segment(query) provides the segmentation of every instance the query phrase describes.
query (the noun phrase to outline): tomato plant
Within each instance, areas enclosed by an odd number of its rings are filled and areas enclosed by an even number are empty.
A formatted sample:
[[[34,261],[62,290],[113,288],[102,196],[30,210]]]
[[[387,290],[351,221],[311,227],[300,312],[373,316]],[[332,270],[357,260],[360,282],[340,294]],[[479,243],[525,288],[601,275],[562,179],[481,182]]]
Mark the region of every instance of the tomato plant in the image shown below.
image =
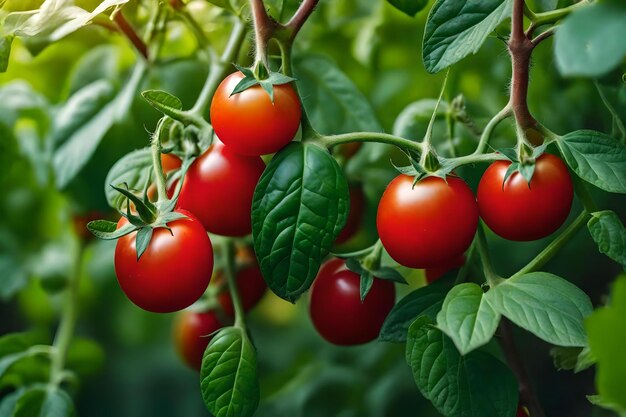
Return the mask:
[[[557,230],[565,221],[569,214],[573,197],[573,186],[566,166],[556,155],[544,154],[537,159],[531,181],[527,181],[519,171],[506,178],[507,171],[512,163],[504,161],[496,161],[485,171],[478,186],[477,197],[481,217],[495,233],[507,239],[519,241],[535,240],[548,236]]]
[[[461,178],[450,176],[445,179],[434,177],[429,177],[413,185],[413,179],[406,175],[400,175],[389,184],[379,203],[377,218],[377,227],[380,238],[386,250],[400,264],[415,268],[433,267],[450,261],[459,256],[470,246],[478,225],[478,208],[472,191]]]
[[[227,236],[245,236],[251,232],[251,209],[252,199],[255,187],[265,167],[263,161],[257,156],[243,156],[232,152],[230,148],[220,143],[214,143],[204,154],[197,158],[186,173],[178,201],[178,207],[193,212],[209,232]]]
[[[224,326],[214,312],[199,312],[185,311],[180,313],[176,319],[174,327],[174,340],[176,347],[178,353],[185,364],[194,369],[200,371],[203,355],[205,350],[211,339],[211,335]]]
[[[395,303],[395,288],[392,282],[379,279],[374,279],[371,289],[365,299],[361,300],[359,275],[347,269],[343,260],[339,259],[332,259],[323,265],[311,289],[310,300],[310,314],[312,322],[320,335],[330,342],[339,345],[355,345],[365,343],[373,340],[377,337],[384,320]]]
[[[235,72],[226,77],[218,87],[211,103],[211,122],[219,139],[235,152],[245,155],[262,155],[276,152],[288,144],[294,137],[299,127],[301,114],[300,102],[297,95],[292,86],[288,84],[275,85],[272,99],[261,86],[253,86],[242,92],[233,94],[233,90],[245,76],[240,72]]]
[[[210,282],[213,266],[213,256],[212,245],[201,224],[191,213],[181,210],[178,212],[188,217],[167,224],[168,228],[159,228],[154,230],[151,241],[140,258],[137,252],[137,232],[133,232],[122,237],[118,240],[115,251],[115,269],[120,286],[130,300],[140,307],[148,311],[162,313],[178,311],[189,306],[201,297]],[[119,228],[129,223],[123,216],[118,223]]]

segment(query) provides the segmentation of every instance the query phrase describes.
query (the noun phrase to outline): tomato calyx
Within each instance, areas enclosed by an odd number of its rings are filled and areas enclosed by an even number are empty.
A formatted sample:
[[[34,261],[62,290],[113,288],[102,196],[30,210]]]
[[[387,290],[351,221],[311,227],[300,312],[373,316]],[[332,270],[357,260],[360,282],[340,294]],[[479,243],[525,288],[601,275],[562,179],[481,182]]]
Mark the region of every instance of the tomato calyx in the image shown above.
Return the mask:
[[[375,279],[380,279],[387,280],[403,284],[407,284],[406,280],[398,271],[393,268],[385,266],[380,266],[380,259],[372,265],[369,261],[373,258],[369,256],[360,261],[355,258],[349,258],[345,260],[346,267],[351,271],[359,275],[360,279],[360,295],[361,303],[365,302],[365,299],[372,287]],[[375,254],[376,250],[371,254]]]
[[[511,163],[504,176],[502,184],[503,189],[508,178],[518,171],[527,182],[530,189],[530,183],[534,173],[536,159],[544,153],[549,142],[545,143],[532,149],[523,144],[517,149],[511,148],[506,148],[498,149],[497,151],[506,157]]]
[[[235,87],[229,96],[232,96],[242,92],[256,85],[260,85],[269,96],[272,103],[274,103],[274,85],[281,85],[290,83],[296,81],[296,79],[278,72],[272,72],[265,69],[262,64],[252,68],[248,68],[234,65],[244,76]],[[259,68],[263,68],[264,74],[260,74]]]

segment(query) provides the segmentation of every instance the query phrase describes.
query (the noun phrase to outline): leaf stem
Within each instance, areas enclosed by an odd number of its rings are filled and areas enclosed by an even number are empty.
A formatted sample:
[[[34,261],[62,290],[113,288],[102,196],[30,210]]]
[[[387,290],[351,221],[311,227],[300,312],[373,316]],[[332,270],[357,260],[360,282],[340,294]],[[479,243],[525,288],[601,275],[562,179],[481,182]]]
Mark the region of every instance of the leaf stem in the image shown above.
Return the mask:
[[[519,276],[538,270],[542,267],[558,253],[566,244],[587,222],[589,218],[589,211],[583,210],[575,220],[565,229],[533,259],[525,266],[515,273],[512,277]]]
[[[370,132],[353,132],[349,133],[336,135],[322,136],[318,139],[324,147],[331,148],[341,144],[353,142],[376,142],[394,145],[402,149],[409,149],[421,152],[423,148],[422,144],[408,139],[384,133]]]
[[[485,234],[483,225],[479,224],[477,231],[476,240],[476,245],[483,269],[487,283],[491,287],[498,285],[502,278],[494,271],[489,253],[488,246]]]
[[[166,179],[163,170],[161,158],[162,144],[160,138],[161,132],[164,126],[165,117],[160,119],[155,132],[152,137],[151,146],[152,162],[157,189],[158,202],[162,202],[168,200],[167,192]]]
[[[119,9],[113,13],[112,18],[120,32],[127,38],[139,53],[145,60],[149,60],[148,48],[144,41],[141,39],[134,29],[130,24],[125,18],[121,10]]]
[[[472,155],[478,155],[483,153],[494,131],[498,124],[510,116],[511,116],[512,112],[511,103],[509,102],[489,121],[482,133],[480,137],[479,142],[475,150]]]
[[[223,248],[224,248],[223,254],[225,259],[224,266],[224,272],[228,285],[235,312],[235,321],[234,326],[245,329],[245,314],[237,286],[235,274],[235,253],[233,240],[226,237]]]
[[[594,80],[594,84],[603,103],[612,115],[615,125],[620,133],[620,138],[622,142],[626,142],[626,129],[623,122],[620,117],[618,113],[612,103],[608,100],[606,96],[602,90],[597,80]]]
[[[520,355],[514,340],[511,323],[503,316],[499,326],[499,341],[501,345],[508,363],[514,374],[518,382],[519,389],[521,400],[528,408],[532,417],[545,417],[545,415],[532,386],[526,367]]]
[[[74,333],[77,317],[80,278],[83,248],[79,241],[74,249],[75,255],[73,268],[69,277],[66,299],[63,305],[61,320],[54,339],[51,352],[51,363],[49,384],[54,387],[58,387],[63,380],[63,373],[68,350]]]
[[[287,28],[290,34],[290,39],[294,39],[306,21],[313,12],[319,1],[320,0],[304,0],[299,7],[290,20],[285,24],[285,28]]]
[[[527,36],[531,36],[535,29],[543,25],[552,24],[557,22],[576,10],[589,4],[590,2],[586,0],[583,0],[567,7],[566,7],[544,12],[540,13],[535,13],[526,6],[524,6],[524,13],[531,21],[531,25],[527,32]]]
[[[589,191],[586,183],[576,175],[573,175],[572,178],[575,193],[582,204],[585,210],[589,213],[593,213],[598,211],[598,207],[593,200]]]

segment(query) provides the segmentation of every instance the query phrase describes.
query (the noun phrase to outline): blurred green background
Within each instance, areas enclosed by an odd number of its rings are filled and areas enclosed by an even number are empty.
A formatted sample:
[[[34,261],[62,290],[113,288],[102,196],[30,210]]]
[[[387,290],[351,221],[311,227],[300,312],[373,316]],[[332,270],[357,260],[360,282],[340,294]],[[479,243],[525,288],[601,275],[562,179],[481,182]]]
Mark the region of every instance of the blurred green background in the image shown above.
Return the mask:
[[[67,138],[52,127],[72,96],[101,79],[104,96],[120,92],[138,60],[131,46],[118,33],[94,24],[50,45],[45,39],[15,39],[8,69],[0,78],[0,334],[33,329],[49,343],[56,327],[64,294],[49,290],[71,270],[71,249],[79,239],[73,219],[93,213],[115,219],[104,198],[105,176],[112,164],[129,151],[146,146],[160,115],[135,93],[128,112],[114,120],[92,157],[62,192],[54,188],[52,154]],[[432,109],[432,101],[414,105],[427,110],[404,111],[411,103],[437,97],[444,75],[428,75],[422,65],[420,46],[426,13],[411,19],[382,0],[323,0],[296,43],[296,72],[315,126],[324,133],[340,133],[369,127],[390,132],[400,130],[406,137],[422,138]],[[129,302],[118,288],[113,269],[114,242],[89,240],[81,264],[80,314],[69,364],[82,378],[72,387],[80,416],[100,417],[208,416],[201,399],[198,374],[186,368],[177,358],[171,340],[172,315],[156,315],[142,311]],[[294,306],[268,294],[250,316],[252,337],[259,353],[262,401],[257,416],[286,417],[437,416],[437,412],[420,395],[405,364],[403,346],[375,342],[356,348],[336,348],[319,338],[308,319],[306,296]],[[558,134],[584,128],[611,132],[612,122],[591,80],[563,78],[556,72],[550,39],[539,46],[534,54],[529,103],[535,117]],[[448,102],[461,93],[473,124],[479,128],[507,102],[511,67],[503,39],[508,30],[506,21],[478,52],[452,67],[445,97]],[[579,374],[555,370],[548,352],[551,346],[519,330],[516,336],[547,415],[581,417],[608,415],[592,409],[584,395],[594,393],[593,369]],[[148,68],[138,90],[157,88],[179,96],[187,108],[192,105],[206,77],[208,65],[199,52],[194,37],[180,21],[170,21],[162,53],[152,67]],[[584,230],[545,269],[575,282],[599,305],[621,268],[602,255]],[[364,184],[369,208],[361,232],[345,246],[346,250],[368,246],[375,238],[374,218],[377,202],[388,180],[396,174],[388,160],[405,161],[381,145],[366,145],[344,166],[351,181]],[[497,271],[505,275],[516,271],[544,246],[546,242],[513,243],[489,236]],[[230,30],[229,16],[203,1],[198,0],[189,5],[215,47],[221,48]],[[336,98],[323,79],[334,71],[352,80],[352,99],[367,111],[350,115],[354,103],[345,104],[345,112],[327,116],[323,108]],[[621,80],[621,70],[600,80],[601,89],[625,117],[626,91]],[[593,192],[599,207],[614,210],[626,220],[625,197]],[[469,152],[477,140],[471,129],[459,124],[453,142],[457,153]],[[516,142],[510,121],[498,128],[492,144],[495,148],[511,146]],[[123,8],[128,19],[140,28],[146,22],[146,12],[138,1]],[[442,154],[451,152],[443,120],[437,122],[434,139]],[[474,189],[485,166],[475,166],[460,171]],[[41,1],[9,0],[4,9],[35,9]],[[421,270],[409,273],[410,289],[425,285]],[[0,397],[11,390],[12,379],[0,379]],[[554,7],[557,1],[535,1],[535,10]],[[240,63],[250,63],[249,41],[240,57]],[[97,2],[82,0],[76,3],[90,10]],[[574,215],[581,210],[575,202]]]

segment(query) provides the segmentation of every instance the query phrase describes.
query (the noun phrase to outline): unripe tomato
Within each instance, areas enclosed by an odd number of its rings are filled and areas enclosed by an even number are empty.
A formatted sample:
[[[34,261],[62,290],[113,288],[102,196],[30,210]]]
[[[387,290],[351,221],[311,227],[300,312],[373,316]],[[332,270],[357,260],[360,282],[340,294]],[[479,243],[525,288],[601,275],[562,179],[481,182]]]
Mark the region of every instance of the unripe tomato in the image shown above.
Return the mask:
[[[349,159],[353,157],[359,150],[362,146],[363,142],[351,142],[345,144],[339,145],[339,152],[345,159]]]
[[[391,257],[402,265],[413,268],[425,268],[437,266],[457,257],[466,251],[473,239],[478,226],[478,208],[472,191],[462,179],[454,176],[448,176],[445,180],[438,177],[428,177],[420,181],[413,187],[413,177],[401,174],[389,183],[380,201],[377,214],[377,229],[383,245]]]
[[[261,299],[266,291],[267,285],[262,275],[257,263],[256,258],[250,250],[247,249],[237,254],[238,263],[242,264],[236,275],[236,283],[238,291],[243,307],[244,311],[248,311],[254,307]],[[219,295],[219,301],[225,313],[231,317],[235,315],[232,299],[228,290]],[[219,275],[218,279],[225,279]]]
[[[442,264],[425,269],[425,277],[428,284],[432,283],[437,280],[443,276],[449,271],[460,268],[465,264],[465,258],[462,254]]]
[[[362,303],[360,296],[360,279],[359,275],[347,269],[343,260],[339,259],[332,259],[324,264],[320,270],[311,288],[310,301],[310,316],[315,327],[322,337],[333,344],[342,345],[355,345],[365,343],[375,339],[378,335],[384,321],[394,304],[395,300],[395,287],[393,282],[375,278],[370,291]]]
[[[365,206],[365,196],[360,186],[350,186],[349,190],[350,204],[350,209],[346,223],[335,242],[337,244],[343,243],[349,240],[358,230],[363,218]]]
[[[209,343],[212,338],[211,334],[223,327],[223,325],[213,311],[200,313],[196,312],[184,311],[179,314],[174,324],[174,340],[177,352],[183,361],[190,367],[199,371],[201,367],[204,352]]]
[[[151,241],[139,260],[137,260],[136,243],[136,231],[118,239],[115,252],[115,270],[119,284],[129,299],[138,306],[148,311],[162,313],[173,312],[186,308],[199,299],[209,284],[213,268],[213,252],[211,242],[202,225],[191,213],[183,210],[176,210],[189,217],[168,223],[170,230],[163,228],[154,229]],[[118,229],[126,224],[128,220],[122,216],[118,223]]]
[[[276,152],[291,142],[299,127],[301,116],[301,107],[299,99],[294,89],[290,84],[274,85],[274,97],[273,104],[268,93],[259,85],[253,86],[239,93],[231,95],[234,89],[244,76],[241,72],[235,72],[226,77],[218,87],[212,100],[210,111],[211,122],[216,134],[223,143],[239,154],[257,156]]]
[[[573,188],[570,176],[566,166],[557,156],[550,154],[543,154],[536,160],[534,173],[530,183],[518,172],[514,173],[504,182],[505,174],[511,163],[510,161],[496,161],[485,171],[478,186],[477,197],[481,217],[491,230],[503,238],[516,241],[527,241],[539,239],[548,236],[558,229],[568,217],[573,199]]]
[[[245,236],[251,232],[251,210],[253,194],[257,183],[266,166],[260,157],[243,156],[232,152],[230,148],[217,141],[192,164],[186,174],[177,204],[180,208],[191,211],[202,223],[206,230],[212,233],[228,236]]]

